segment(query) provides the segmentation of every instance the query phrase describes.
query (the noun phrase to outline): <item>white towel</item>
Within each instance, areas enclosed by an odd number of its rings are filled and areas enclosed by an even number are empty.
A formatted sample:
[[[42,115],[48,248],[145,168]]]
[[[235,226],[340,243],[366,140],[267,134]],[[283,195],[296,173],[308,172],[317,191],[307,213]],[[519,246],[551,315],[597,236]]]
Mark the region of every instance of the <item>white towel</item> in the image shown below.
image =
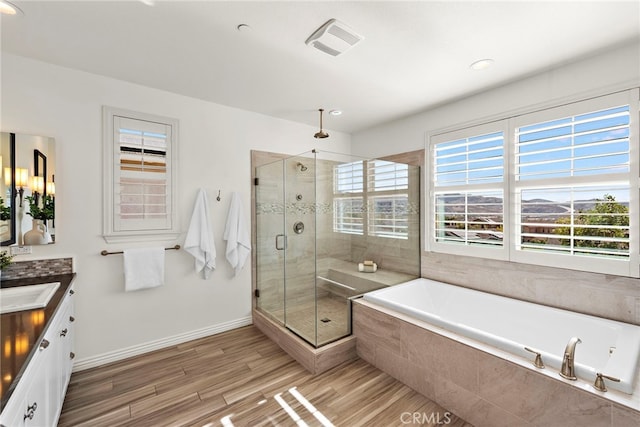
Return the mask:
[[[133,291],[148,288],[158,287],[164,284],[164,265],[165,251],[163,247],[153,247],[151,248],[145,248],[127,249],[123,251],[125,282],[125,291]]]
[[[215,258],[216,254],[213,229],[210,225],[208,200],[204,189],[200,189],[197,196],[189,227],[184,244],[184,250],[191,254],[195,259],[195,269],[196,273],[202,271],[203,278],[207,279],[212,271],[216,268]]]
[[[243,267],[250,253],[251,249],[250,234],[245,219],[242,202],[240,196],[237,192],[233,192],[227,218],[224,234],[224,238],[227,242],[226,253],[226,258],[235,271],[236,276]]]

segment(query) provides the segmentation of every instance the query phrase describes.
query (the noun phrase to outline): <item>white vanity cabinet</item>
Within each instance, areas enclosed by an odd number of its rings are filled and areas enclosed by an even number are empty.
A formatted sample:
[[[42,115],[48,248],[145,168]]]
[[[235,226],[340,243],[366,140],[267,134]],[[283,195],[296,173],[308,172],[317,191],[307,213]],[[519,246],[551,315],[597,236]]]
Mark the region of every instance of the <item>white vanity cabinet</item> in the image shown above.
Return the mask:
[[[44,427],[57,425],[71,373],[73,361],[73,331],[75,325],[73,295],[73,286],[67,292],[50,324],[45,332],[44,337],[37,345],[34,355],[28,363],[17,385],[0,416],[0,424],[5,427]]]

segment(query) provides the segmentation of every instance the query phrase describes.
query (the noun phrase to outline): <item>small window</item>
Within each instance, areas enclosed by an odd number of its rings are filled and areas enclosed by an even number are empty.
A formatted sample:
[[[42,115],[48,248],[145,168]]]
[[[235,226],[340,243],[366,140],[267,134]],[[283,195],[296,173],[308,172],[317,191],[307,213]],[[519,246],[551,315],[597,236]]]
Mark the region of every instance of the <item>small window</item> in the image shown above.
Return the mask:
[[[370,160],[342,164],[334,166],[334,231],[342,233],[364,235],[366,230],[366,235],[390,238],[408,239],[409,229],[408,221],[411,208],[408,195],[409,181],[409,172],[407,164],[381,160]]]
[[[407,164],[381,160],[372,160],[367,162],[369,212],[368,229],[368,234],[373,236],[408,239],[409,198],[407,193],[409,186],[409,172]]]
[[[104,149],[105,157],[105,206],[104,237],[109,242],[121,240],[147,240],[172,239],[178,236],[175,205],[176,198],[175,187],[178,120],[105,107],[104,111],[105,129]]]
[[[336,165],[334,169],[334,231],[342,233],[363,235],[364,231],[365,212],[364,195],[364,161],[354,162]]]

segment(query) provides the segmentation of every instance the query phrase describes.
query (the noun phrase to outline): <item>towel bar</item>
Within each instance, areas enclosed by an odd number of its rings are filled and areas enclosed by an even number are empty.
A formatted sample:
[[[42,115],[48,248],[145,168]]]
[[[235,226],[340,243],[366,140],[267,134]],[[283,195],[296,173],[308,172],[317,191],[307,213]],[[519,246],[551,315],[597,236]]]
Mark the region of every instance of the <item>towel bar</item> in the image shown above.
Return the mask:
[[[116,254],[122,254],[123,252],[124,251],[108,252],[107,250],[103,250],[100,254],[103,256],[111,255]],[[166,250],[178,250],[182,247],[179,245],[175,245],[175,246],[167,248],[164,249]]]

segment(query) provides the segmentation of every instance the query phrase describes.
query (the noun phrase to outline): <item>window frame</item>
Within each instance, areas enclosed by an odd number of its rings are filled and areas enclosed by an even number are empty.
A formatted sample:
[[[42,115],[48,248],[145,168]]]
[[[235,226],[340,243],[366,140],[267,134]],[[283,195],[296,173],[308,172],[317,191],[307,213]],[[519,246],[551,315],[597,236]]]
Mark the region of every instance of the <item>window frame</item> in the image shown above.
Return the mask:
[[[174,240],[180,236],[177,206],[178,193],[177,178],[178,150],[179,124],[178,120],[166,117],[107,106],[103,106],[103,237],[107,243],[156,241],[165,240]],[[119,193],[118,189],[119,183],[115,181],[120,177],[119,167],[120,145],[115,127],[119,118],[143,121],[168,127],[170,134],[167,139],[166,160],[167,191],[169,195],[169,201],[166,205],[167,215],[166,226],[151,228],[145,227],[145,220],[139,220],[128,229],[118,229],[116,216],[115,205]]]
[[[473,125],[463,125],[426,135],[426,160],[429,167],[426,177],[428,190],[425,217],[426,251],[503,260],[528,264],[631,277],[640,277],[640,105],[640,92],[637,87],[623,91],[534,110],[519,112],[508,117]],[[548,185],[548,182],[530,180],[516,181],[516,167],[515,141],[517,128],[527,125],[611,108],[629,104],[629,172],[620,180],[621,174],[604,174],[560,179],[551,188],[595,184],[599,185],[622,181],[629,184],[629,257],[624,259],[605,258],[523,250],[517,249],[520,236],[520,192],[526,188],[538,188],[535,184]],[[505,128],[504,151],[505,161],[503,185],[504,204],[503,251],[486,248],[436,242],[435,225],[434,147],[438,142],[451,141],[464,137],[479,135],[478,129],[491,129],[491,125]],[[469,191],[470,186],[461,185],[459,189]]]

